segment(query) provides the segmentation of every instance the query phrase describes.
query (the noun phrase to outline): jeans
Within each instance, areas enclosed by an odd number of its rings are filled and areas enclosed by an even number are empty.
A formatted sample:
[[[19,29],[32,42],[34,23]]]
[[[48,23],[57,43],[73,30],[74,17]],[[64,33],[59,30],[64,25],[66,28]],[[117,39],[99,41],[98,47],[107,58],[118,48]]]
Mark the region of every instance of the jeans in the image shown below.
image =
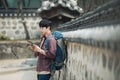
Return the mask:
[[[37,74],[37,80],[50,80],[50,78],[51,74]]]

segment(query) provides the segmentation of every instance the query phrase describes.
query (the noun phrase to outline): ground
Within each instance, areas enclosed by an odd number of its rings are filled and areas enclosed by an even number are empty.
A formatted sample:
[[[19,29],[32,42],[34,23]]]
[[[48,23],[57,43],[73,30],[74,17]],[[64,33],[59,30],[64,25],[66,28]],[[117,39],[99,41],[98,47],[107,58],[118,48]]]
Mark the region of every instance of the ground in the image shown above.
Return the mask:
[[[11,59],[13,60],[9,59],[11,60],[0,60],[0,80],[37,80],[35,68],[36,59]]]

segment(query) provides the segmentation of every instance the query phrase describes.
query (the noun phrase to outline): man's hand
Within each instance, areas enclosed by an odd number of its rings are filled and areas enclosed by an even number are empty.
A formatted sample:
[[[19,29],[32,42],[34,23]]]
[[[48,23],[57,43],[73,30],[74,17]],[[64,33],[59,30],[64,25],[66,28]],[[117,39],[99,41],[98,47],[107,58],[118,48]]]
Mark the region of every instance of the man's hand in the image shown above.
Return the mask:
[[[45,55],[45,51],[43,50],[38,46],[34,44],[34,45],[28,47],[32,50],[32,51],[41,53],[41,54]]]

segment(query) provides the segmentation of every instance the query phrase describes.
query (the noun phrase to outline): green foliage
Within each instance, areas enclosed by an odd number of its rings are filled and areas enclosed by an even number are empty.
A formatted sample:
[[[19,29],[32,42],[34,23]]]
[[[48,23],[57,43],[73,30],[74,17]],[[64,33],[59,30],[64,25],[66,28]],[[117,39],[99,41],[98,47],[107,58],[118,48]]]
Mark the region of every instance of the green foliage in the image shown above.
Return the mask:
[[[2,34],[0,34],[0,40],[10,40],[10,38]]]

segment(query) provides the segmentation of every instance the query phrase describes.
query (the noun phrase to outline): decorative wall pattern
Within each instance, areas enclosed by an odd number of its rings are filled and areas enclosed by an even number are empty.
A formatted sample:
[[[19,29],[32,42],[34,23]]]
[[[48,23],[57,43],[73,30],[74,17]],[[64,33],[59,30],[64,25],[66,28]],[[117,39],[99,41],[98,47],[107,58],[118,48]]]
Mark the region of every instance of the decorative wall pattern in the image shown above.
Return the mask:
[[[14,17],[16,16],[12,17],[14,16],[10,17],[11,16],[7,17],[0,17],[0,25],[1,23],[0,28],[0,34],[10,37],[10,39],[25,39],[25,35],[24,26],[23,25],[20,17]],[[41,18],[36,16],[35,18],[35,16],[33,17],[29,16],[31,17],[25,17],[25,19],[28,31],[29,31],[29,34],[31,39],[38,38],[39,38],[39,34],[40,36],[39,31],[39,24],[38,24],[41,19]],[[5,14],[6,16],[9,14]],[[1,13],[0,15],[2,15]]]

